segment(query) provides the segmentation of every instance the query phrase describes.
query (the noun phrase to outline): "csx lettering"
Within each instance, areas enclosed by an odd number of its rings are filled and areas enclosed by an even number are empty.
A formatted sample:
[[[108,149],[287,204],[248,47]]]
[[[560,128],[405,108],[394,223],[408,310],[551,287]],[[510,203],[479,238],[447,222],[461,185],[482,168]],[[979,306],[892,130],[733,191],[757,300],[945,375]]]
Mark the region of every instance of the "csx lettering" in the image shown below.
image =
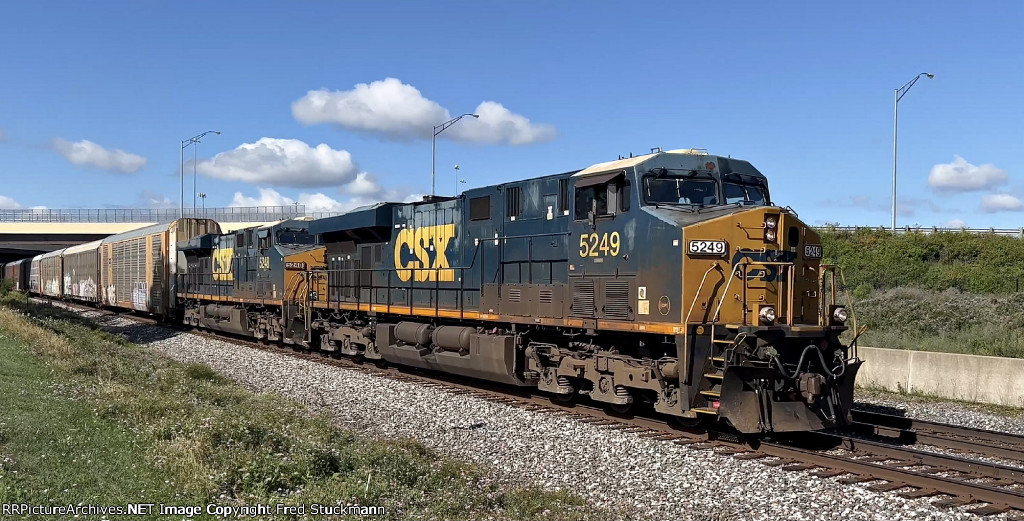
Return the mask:
[[[213,252],[212,261],[212,275],[214,280],[225,281],[229,281],[233,280],[232,266],[233,256],[233,248],[218,248]]]
[[[455,270],[451,269],[446,251],[449,243],[455,236],[455,224],[446,224],[425,227],[401,229],[396,239],[394,253],[396,270],[400,281],[408,281],[412,279],[418,282],[431,281],[444,281],[449,282],[455,280]]]
[[[602,255],[607,255],[616,256],[620,253],[621,240],[619,232],[612,232],[611,234],[605,233],[599,236],[597,233],[583,233],[580,237],[580,257],[596,257]]]

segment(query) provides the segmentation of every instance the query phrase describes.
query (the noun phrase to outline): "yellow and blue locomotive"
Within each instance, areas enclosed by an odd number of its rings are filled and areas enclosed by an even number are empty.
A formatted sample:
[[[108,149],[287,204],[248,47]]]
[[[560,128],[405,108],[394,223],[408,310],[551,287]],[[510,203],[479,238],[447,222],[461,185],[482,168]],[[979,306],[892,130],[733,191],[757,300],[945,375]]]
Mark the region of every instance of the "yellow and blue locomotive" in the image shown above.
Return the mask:
[[[455,197],[437,197],[410,204],[384,203],[310,223],[309,231],[322,239],[325,249],[324,268],[309,269],[302,319],[312,347],[471,377],[537,388],[565,401],[582,394],[620,411],[642,402],[685,423],[719,420],[742,432],[803,431],[846,423],[852,401],[853,384],[860,362],[838,338],[846,329],[847,311],[836,303],[834,271],[821,263],[821,238],[791,210],[771,204],[766,178],[748,162],[687,149],[620,159],[573,172],[473,189]]]
[[[744,433],[804,431],[848,423],[855,377],[861,362],[839,336],[846,330],[847,310],[836,302],[835,269],[822,263],[821,237],[790,209],[772,204],[766,178],[747,161],[679,149],[620,159],[576,171],[472,189],[453,197],[432,197],[416,203],[380,203],[321,220],[290,220],[223,233],[213,220],[181,219],[5,266],[4,274],[47,295],[148,312],[195,327],[513,385],[534,387],[564,401],[583,395],[622,412],[640,403],[685,424],[720,422]]]

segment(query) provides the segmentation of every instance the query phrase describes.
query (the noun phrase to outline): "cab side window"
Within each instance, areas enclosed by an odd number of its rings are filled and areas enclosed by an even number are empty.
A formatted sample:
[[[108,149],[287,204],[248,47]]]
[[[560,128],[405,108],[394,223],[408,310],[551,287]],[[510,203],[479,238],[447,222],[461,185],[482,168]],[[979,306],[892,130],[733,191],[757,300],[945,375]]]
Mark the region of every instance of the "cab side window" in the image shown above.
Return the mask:
[[[575,220],[586,220],[591,210],[595,208],[594,204],[596,200],[596,217],[608,216],[628,212],[630,208],[631,186],[627,180],[620,178],[609,182],[577,188],[575,195]]]
[[[607,192],[608,184],[603,184],[577,188],[575,200],[575,220],[583,220],[587,219],[590,211],[595,208],[594,204],[596,200],[596,216],[608,215]]]

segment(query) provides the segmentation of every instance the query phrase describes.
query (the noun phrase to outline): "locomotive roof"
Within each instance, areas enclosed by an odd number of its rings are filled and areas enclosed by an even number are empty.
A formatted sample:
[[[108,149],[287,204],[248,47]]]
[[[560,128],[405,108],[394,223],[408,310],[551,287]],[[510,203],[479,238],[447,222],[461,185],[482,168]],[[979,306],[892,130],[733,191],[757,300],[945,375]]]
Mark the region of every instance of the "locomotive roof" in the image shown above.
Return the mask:
[[[666,167],[670,169],[681,166],[685,168],[695,169],[704,169],[709,163],[716,168],[711,169],[716,176],[735,174],[754,177],[763,180],[767,178],[748,162],[744,160],[708,154],[703,149],[678,149],[661,152],[657,152],[595,164],[573,175],[574,177],[593,176],[633,168],[639,169],[642,165],[647,164],[651,167]]]

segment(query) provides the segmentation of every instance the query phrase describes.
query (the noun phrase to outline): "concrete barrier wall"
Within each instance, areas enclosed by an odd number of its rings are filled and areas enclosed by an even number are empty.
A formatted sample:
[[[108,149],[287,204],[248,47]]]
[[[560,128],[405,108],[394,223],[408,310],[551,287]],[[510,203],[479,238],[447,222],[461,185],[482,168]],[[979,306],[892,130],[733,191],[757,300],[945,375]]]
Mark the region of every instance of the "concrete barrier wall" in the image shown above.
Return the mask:
[[[865,347],[859,347],[859,356],[866,361],[857,375],[859,386],[884,388],[893,391],[908,391],[961,400],[1024,407],[1024,359]]]

